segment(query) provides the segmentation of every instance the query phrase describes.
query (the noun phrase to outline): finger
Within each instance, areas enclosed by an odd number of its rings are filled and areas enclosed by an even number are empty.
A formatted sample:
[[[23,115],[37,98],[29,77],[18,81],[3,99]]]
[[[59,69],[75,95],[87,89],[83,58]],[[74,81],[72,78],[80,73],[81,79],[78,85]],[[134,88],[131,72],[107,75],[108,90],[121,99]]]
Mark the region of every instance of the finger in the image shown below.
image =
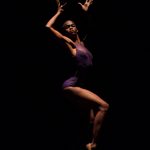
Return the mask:
[[[93,4],[93,0],[90,0],[89,3],[89,5]]]
[[[60,6],[60,1],[58,0],[56,0],[57,5]]]
[[[93,0],[90,0],[90,4],[94,3],[93,2]]]
[[[66,2],[61,6],[63,7],[68,3]]]
[[[83,4],[79,2],[77,3],[82,6]]]

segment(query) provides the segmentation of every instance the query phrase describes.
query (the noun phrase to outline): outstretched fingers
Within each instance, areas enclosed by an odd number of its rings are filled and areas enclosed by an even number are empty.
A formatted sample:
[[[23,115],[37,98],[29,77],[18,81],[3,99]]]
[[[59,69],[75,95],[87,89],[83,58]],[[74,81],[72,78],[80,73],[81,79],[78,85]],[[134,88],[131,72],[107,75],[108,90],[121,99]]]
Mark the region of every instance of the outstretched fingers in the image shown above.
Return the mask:
[[[63,4],[60,3],[60,0],[56,0],[57,6],[62,8],[68,3],[66,2]]]
[[[93,2],[93,0],[86,0],[86,4],[87,2],[90,6]]]
[[[85,1],[91,4],[93,3],[93,0],[87,0]]]
[[[86,0],[83,4],[80,2],[77,3],[81,6],[84,11],[88,11],[89,7],[93,2],[93,0]]]

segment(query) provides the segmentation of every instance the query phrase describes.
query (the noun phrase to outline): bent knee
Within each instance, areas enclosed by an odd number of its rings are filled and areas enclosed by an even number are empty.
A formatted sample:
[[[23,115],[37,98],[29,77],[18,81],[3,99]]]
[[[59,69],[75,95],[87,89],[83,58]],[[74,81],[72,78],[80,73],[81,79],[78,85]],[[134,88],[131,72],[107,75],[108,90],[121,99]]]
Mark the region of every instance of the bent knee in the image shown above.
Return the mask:
[[[109,109],[109,105],[106,101],[106,103],[102,105],[99,107],[101,111],[107,111]]]
[[[71,86],[67,86],[69,87],[64,87],[63,89],[64,91],[68,91],[72,89],[74,87]]]
[[[77,87],[73,86],[66,86],[68,87],[64,87],[63,90],[66,91],[72,91],[77,92],[81,91],[81,88],[76,86]]]
[[[69,94],[73,93],[73,91],[74,87],[70,86],[65,87],[63,89],[64,93]]]

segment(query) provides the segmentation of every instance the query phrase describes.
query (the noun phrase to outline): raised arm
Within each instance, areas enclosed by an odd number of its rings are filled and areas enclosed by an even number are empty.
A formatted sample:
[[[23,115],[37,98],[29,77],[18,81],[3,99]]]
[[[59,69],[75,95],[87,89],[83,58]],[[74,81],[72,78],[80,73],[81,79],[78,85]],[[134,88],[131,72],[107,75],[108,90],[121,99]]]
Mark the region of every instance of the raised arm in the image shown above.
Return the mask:
[[[82,31],[82,40],[85,41],[88,35],[89,31],[90,28],[91,30],[92,20],[92,15],[91,11],[89,11],[90,6],[93,4],[93,0],[84,0],[86,1],[82,3],[78,2],[78,5],[79,3],[81,9],[80,10],[81,13],[79,13],[81,19],[80,20]]]
[[[48,27],[56,37],[62,40],[63,40],[68,43],[72,45],[73,44],[74,44],[72,40],[69,38],[60,33],[60,32],[53,27],[53,26],[57,19],[64,10],[63,8],[66,4],[66,3],[62,5],[58,2],[57,5],[58,3],[58,7],[57,11],[53,17],[49,19],[50,20],[46,23],[46,27]]]

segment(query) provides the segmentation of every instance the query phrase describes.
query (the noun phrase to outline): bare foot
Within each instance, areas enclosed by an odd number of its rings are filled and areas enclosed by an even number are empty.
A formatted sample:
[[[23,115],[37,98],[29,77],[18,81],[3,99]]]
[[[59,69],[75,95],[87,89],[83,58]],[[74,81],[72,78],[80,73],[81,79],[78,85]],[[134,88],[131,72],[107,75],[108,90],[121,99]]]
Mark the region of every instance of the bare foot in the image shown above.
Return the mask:
[[[87,150],[91,150],[96,148],[96,144],[90,143],[89,142],[86,146]]]

